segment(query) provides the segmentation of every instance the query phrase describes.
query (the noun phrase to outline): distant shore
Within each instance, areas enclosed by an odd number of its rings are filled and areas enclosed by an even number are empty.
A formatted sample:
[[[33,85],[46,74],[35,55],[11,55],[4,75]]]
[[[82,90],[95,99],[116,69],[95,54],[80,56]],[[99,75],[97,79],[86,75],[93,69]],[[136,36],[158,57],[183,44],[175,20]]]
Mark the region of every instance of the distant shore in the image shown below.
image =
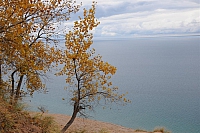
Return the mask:
[[[105,122],[98,121],[85,118],[79,118],[77,117],[74,122],[70,127],[68,131],[67,132],[77,131],[81,132],[82,131],[86,131],[83,133],[150,133],[152,132],[140,131],[139,131],[129,128],[114,124]],[[67,123],[70,118],[70,116],[61,114],[55,114],[46,113],[42,114],[45,116],[49,116],[53,117],[55,121],[61,130],[63,128],[66,123]],[[160,132],[153,132],[156,133],[162,133]]]

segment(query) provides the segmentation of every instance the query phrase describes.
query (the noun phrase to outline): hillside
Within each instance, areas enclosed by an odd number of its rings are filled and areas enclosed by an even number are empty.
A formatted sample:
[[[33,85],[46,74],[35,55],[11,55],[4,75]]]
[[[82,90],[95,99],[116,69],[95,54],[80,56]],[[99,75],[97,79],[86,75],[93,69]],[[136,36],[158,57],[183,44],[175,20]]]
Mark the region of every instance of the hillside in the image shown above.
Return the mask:
[[[8,101],[1,96],[0,97],[0,133],[46,133],[53,133],[57,132],[56,129],[55,125],[54,127],[54,122],[52,118],[50,117],[43,117],[40,115],[36,115],[31,117],[29,113],[25,111],[23,111],[23,107],[22,104],[17,103],[12,105],[8,103]]]
[[[23,106],[24,105],[19,103],[13,104],[11,105],[7,100],[0,95],[0,133],[59,133],[60,129],[66,124],[66,121],[71,117],[69,116],[58,114],[54,114],[30,112],[24,111]],[[149,132],[142,130],[135,130],[117,125],[116,125],[109,123],[101,122],[93,120],[78,118],[77,117],[75,121],[72,125],[67,133],[119,133],[117,132],[124,133],[131,133],[129,132],[136,133],[170,133],[163,128],[157,129],[156,128],[153,132]]]

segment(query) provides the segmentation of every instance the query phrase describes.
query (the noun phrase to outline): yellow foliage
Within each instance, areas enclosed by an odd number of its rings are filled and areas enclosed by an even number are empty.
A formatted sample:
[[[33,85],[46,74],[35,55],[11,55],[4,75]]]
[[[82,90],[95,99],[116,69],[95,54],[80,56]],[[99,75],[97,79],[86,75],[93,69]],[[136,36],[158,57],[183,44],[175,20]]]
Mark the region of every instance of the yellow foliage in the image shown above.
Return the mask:
[[[73,31],[69,31],[66,35],[66,40],[65,44],[66,48],[64,52],[65,54],[61,62],[65,65],[62,70],[57,75],[61,75],[65,74],[67,78],[66,79],[66,83],[69,84],[69,89],[71,86],[72,97],[71,99],[74,104],[78,103],[85,107],[91,108],[91,102],[97,102],[103,98],[112,102],[120,101],[124,102],[128,102],[128,100],[124,98],[125,94],[119,95],[116,91],[118,87],[112,87],[112,82],[110,82],[111,76],[116,73],[117,68],[108,63],[103,61],[101,55],[95,55],[95,48],[91,49],[93,35],[90,31],[99,25],[99,21],[95,17],[95,2],[89,10],[84,9],[83,16],[85,16],[78,21],[75,21],[74,24]]]
[[[80,5],[76,5],[72,2],[67,0],[61,0],[57,1],[51,0],[36,0],[38,1],[30,0],[4,0],[0,2],[1,11],[0,12],[0,50],[0,57],[1,63],[4,67],[1,71],[2,74],[11,74],[15,75],[15,80],[17,81],[16,77],[24,76],[27,81],[26,81],[28,89],[31,89],[31,92],[35,92],[33,91],[44,86],[41,84],[40,75],[44,75],[50,69],[53,62],[57,62],[61,59],[62,55],[62,51],[58,49],[56,41],[52,36],[59,34],[56,29],[56,23],[61,21],[65,21],[69,19],[70,13],[75,12],[79,10]],[[7,77],[12,76],[10,75],[6,75]],[[19,85],[19,81],[17,84]]]

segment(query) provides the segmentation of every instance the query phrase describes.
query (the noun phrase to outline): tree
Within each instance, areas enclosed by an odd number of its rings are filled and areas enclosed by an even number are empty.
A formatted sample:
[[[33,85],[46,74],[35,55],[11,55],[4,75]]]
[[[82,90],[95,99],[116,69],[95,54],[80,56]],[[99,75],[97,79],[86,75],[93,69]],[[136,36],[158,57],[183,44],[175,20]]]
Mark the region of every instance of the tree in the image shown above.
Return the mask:
[[[69,20],[71,13],[76,13],[79,9],[80,5],[75,5],[75,1],[69,0],[17,0],[3,0],[0,4],[0,69],[0,87],[3,83],[2,78],[3,75],[8,75],[12,79],[6,82],[11,83],[11,88],[10,92],[12,98],[14,95],[18,98],[22,92],[21,90],[21,85],[23,81],[26,83],[27,93],[32,94],[36,90],[44,87],[40,78],[40,77],[45,75],[45,73],[51,69],[52,63],[58,61],[61,57],[61,50],[57,47],[57,43],[56,36],[64,29],[59,29],[56,23],[63,22]],[[15,82],[17,84],[15,87]]]
[[[61,131],[61,133],[64,133],[74,121],[78,113],[83,114],[84,109],[92,109],[94,104],[99,102],[102,98],[103,99],[110,102],[115,102],[119,101],[130,102],[124,98],[124,94],[119,95],[116,91],[118,87],[112,87],[112,82],[109,81],[112,75],[114,75],[116,71],[116,67],[113,66],[108,63],[103,61],[101,55],[95,55],[95,49],[89,49],[92,44],[92,39],[93,37],[90,31],[97,27],[99,23],[95,18],[95,3],[93,3],[92,8],[88,10],[84,9],[84,18],[74,22],[73,31],[69,31],[66,35],[66,42],[65,44],[66,48],[64,57],[60,63],[65,65],[60,72],[56,75],[67,75],[66,82],[70,87],[69,87],[72,94],[71,101],[73,105],[73,113],[71,118]]]
[[[129,102],[124,98],[124,94],[119,95],[116,91],[118,87],[112,87],[112,82],[108,81],[116,71],[116,68],[108,63],[103,61],[101,55],[95,55],[95,49],[89,49],[93,42],[92,41],[93,36],[91,32],[99,23],[95,18],[95,3],[93,3],[92,8],[88,10],[84,9],[83,14],[84,18],[74,22],[73,31],[69,31],[66,35],[66,50],[63,50],[58,47],[58,42],[56,38],[65,28],[57,26],[59,24],[69,20],[71,13],[76,13],[79,9],[80,5],[75,5],[75,1],[69,0],[11,0],[3,0],[0,4],[0,81],[0,90],[4,81],[2,81],[4,75],[10,78],[6,83],[11,84],[11,88],[9,90],[11,97],[11,102],[14,98],[18,99],[23,94],[28,94],[32,95],[34,91],[39,89],[44,88],[41,77],[45,76],[47,71],[50,71],[53,66],[52,63],[57,63],[64,64],[63,69],[56,75],[61,75],[65,74],[67,76],[66,81],[71,87],[75,87],[77,89],[72,89],[72,95],[71,100],[74,107],[73,114],[70,120],[66,125],[61,132],[66,131],[68,127],[72,124],[78,113],[83,114],[83,109],[91,109],[95,103],[103,99],[112,102],[122,101]],[[26,83],[26,92],[23,92],[21,87],[22,83]]]

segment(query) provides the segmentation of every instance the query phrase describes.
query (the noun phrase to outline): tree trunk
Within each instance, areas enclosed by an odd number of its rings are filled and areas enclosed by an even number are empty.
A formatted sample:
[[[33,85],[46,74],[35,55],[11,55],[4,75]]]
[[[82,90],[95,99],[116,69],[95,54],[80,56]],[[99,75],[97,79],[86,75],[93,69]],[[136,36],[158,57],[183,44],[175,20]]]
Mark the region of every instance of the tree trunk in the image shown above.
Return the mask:
[[[76,68],[75,59],[73,59],[75,68],[74,71],[75,69],[76,78],[78,82],[78,98],[77,96],[78,100],[76,102],[75,100],[73,113],[71,118],[68,122],[63,128],[61,131],[61,133],[64,133],[70,126],[74,121],[77,115],[77,114],[80,110],[80,105],[79,107],[80,99],[81,99],[80,96],[80,78],[78,76]]]
[[[14,96],[14,91],[15,89],[14,82],[15,84],[14,75],[18,70],[17,68],[16,70],[12,72],[11,77],[11,85],[12,83],[11,87],[10,98],[10,104],[13,104]]]
[[[78,112],[79,112],[79,103],[75,102],[74,105],[74,109],[73,114],[71,118],[68,122],[63,128],[61,131],[61,133],[64,133],[70,126],[74,121],[76,117]]]
[[[24,75],[22,75],[21,74],[20,79],[17,86],[16,93],[16,97],[15,95],[16,100],[19,98],[21,85],[23,80]]]

